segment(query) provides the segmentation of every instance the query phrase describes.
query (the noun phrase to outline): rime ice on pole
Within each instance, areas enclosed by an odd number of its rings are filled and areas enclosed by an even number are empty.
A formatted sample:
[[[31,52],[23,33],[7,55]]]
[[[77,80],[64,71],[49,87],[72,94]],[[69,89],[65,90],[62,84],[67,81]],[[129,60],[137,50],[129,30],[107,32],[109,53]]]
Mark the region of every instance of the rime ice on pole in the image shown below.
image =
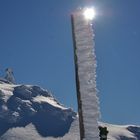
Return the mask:
[[[98,121],[100,113],[99,114],[99,109],[96,85],[96,61],[95,50],[94,39],[94,35],[91,23],[91,21],[87,20],[86,21],[83,15],[83,10],[78,10],[72,14],[72,19],[73,35],[74,43],[76,71],[76,75],[77,79],[76,78],[77,85],[78,103],[78,107],[80,123],[80,129],[84,130],[80,130],[81,134],[81,140],[99,140],[100,138],[99,139]]]

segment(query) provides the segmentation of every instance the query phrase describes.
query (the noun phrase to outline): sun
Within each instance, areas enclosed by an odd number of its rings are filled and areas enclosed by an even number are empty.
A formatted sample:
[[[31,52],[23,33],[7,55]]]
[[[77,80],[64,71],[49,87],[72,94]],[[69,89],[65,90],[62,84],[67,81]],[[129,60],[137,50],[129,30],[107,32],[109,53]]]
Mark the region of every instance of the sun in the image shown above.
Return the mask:
[[[93,20],[95,18],[96,14],[95,9],[93,8],[87,8],[85,9],[84,10],[83,14],[85,18],[85,19],[89,20]]]

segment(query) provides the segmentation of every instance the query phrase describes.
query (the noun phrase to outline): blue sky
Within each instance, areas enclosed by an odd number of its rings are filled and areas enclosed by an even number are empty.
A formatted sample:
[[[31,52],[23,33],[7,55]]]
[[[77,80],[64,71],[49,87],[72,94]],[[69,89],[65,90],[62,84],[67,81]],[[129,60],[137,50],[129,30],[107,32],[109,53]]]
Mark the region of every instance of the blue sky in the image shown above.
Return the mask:
[[[94,5],[97,11],[97,16],[94,22],[95,38],[97,61],[98,66],[97,69],[97,86],[99,90],[100,104],[101,112],[102,116],[101,120],[107,122],[119,124],[140,124],[140,112],[138,108],[140,105],[139,99],[140,99],[140,55],[140,15],[139,17],[140,9],[139,10],[140,0],[58,0],[0,0],[0,76],[4,77],[4,69],[8,67],[12,67],[14,71],[17,83],[35,84],[47,89],[52,92],[55,97],[62,103],[75,109],[77,109],[74,71],[73,50],[70,15],[76,8],[88,5]]]

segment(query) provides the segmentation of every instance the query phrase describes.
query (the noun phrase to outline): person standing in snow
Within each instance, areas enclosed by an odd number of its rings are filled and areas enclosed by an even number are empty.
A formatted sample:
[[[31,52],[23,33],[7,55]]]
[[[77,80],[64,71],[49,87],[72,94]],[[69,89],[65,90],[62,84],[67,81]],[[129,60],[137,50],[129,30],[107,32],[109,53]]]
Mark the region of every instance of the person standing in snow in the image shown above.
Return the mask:
[[[100,135],[100,140],[107,140],[107,135],[109,131],[108,132],[107,127],[105,127],[99,126],[100,133],[99,137]]]
[[[8,68],[5,70],[6,74],[5,79],[10,82],[14,84],[15,84],[15,80],[13,72],[14,71],[10,68]]]

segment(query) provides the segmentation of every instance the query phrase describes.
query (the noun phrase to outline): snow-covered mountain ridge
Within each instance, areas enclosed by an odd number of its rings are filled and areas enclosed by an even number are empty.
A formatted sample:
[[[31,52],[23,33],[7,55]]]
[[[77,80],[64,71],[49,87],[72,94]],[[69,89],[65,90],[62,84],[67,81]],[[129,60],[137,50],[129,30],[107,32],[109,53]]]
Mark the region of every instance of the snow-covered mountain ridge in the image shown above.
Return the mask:
[[[140,126],[132,125],[116,125],[105,123],[100,122],[99,125],[104,127],[105,126],[106,126],[109,132],[108,136],[108,140],[140,140]]]
[[[43,89],[38,86],[26,85],[15,85],[11,83],[4,79],[0,79],[0,140],[54,140],[58,139],[59,140],[79,140],[79,126],[77,114],[70,108],[65,107],[56,100],[48,91]],[[99,123],[99,125],[106,126],[109,131],[108,139],[113,140],[140,140],[140,126],[136,126],[132,125],[122,126],[114,125],[103,123]]]
[[[33,124],[33,125],[37,131],[37,133],[43,137],[51,136],[55,136],[56,137],[65,135],[68,131],[70,127],[70,126],[77,114],[70,108],[67,108],[62,105],[56,100],[53,97],[48,91],[41,88],[37,86],[25,85],[16,85],[9,83],[8,82],[4,80],[0,80],[0,137],[4,134],[9,130],[13,128],[20,127],[24,127],[29,125],[27,124]],[[56,124],[54,125],[51,124]]]

